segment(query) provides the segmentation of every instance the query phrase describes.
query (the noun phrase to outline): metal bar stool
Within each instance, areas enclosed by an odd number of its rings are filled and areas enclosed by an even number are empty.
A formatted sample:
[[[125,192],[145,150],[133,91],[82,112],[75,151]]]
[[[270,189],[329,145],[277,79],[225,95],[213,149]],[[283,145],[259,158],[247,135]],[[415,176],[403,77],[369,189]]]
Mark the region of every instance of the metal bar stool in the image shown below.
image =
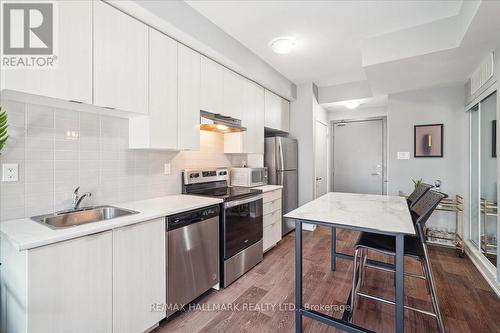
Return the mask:
[[[435,317],[440,332],[444,333],[445,331],[438,303],[438,299],[427,249],[424,230],[425,224],[436,208],[442,199],[447,198],[446,194],[428,189],[425,194],[416,202],[412,206],[410,210],[411,216],[416,228],[417,236],[405,236],[404,255],[417,260],[421,263],[423,269],[424,275],[409,273],[404,275],[425,280],[428,291],[431,297],[433,312],[431,312],[405,305],[404,308],[410,310]],[[368,250],[373,250],[394,257],[396,250],[395,238],[391,236],[363,232],[360,236],[355,247],[353,274],[353,285],[351,293],[351,320],[352,322],[358,296],[380,301],[384,303],[394,305],[396,302],[381,297],[372,295],[359,291],[364,279],[365,271],[367,267],[384,270],[384,271],[395,272],[394,269],[371,265],[367,262]]]
[[[433,188],[433,185],[428,184],[424,183],[422,183],[415,187],[414,191],[409,195],[407,199],[408,207],[410,208],[417,203],[420,198],[432,188]]]

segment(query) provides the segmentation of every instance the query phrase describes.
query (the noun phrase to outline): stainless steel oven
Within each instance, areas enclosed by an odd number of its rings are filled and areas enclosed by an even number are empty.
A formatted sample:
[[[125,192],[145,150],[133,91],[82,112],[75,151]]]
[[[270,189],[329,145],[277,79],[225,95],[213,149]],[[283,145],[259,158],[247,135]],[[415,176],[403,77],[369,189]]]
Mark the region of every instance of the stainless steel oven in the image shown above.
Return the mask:
[[[228,186],[227,182],[229,177],[226,167],[215,169],[187,169],[183,171],[183,193],[220,198],[224,201],[221,205],[220,242],[219,252],[220,256],[220,286],[226,287],[253,267],[262,261],[263,255],[262,237],[263,233],[263,208],[262,191],[246,187]]]
[[[262,260],[263,256],[262,246],[263,226],[263,205],[262,194],[243,199],[230,201],[224,203],[224,212],[222,215],[222,236],[224,240],[221,244],[223,267],[222,276],[221,280],[224,287],[230,284]]]

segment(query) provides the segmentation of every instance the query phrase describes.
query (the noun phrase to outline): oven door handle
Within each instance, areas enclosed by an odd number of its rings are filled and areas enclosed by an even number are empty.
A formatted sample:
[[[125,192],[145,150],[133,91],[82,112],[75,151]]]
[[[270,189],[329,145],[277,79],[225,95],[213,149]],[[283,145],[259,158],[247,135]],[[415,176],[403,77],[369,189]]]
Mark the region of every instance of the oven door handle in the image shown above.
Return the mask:
[[[254,202],[259,200],[263,198],[263,196],[264,195],[260,194],[256,196],[252,196],[251,198],[247,198],[239,200],[231,201],[224,203],[224,208],[229,208],[244,204]]]

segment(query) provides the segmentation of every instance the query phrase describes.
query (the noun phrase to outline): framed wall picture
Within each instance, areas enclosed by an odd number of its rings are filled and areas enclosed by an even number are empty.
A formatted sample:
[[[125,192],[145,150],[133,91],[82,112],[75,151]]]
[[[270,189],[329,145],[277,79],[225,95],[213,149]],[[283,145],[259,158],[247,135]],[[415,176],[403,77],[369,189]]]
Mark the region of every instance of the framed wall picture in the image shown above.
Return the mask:
[[[414,157],[443,157],[443,124],[431,124],[427,125],[414,125]]]

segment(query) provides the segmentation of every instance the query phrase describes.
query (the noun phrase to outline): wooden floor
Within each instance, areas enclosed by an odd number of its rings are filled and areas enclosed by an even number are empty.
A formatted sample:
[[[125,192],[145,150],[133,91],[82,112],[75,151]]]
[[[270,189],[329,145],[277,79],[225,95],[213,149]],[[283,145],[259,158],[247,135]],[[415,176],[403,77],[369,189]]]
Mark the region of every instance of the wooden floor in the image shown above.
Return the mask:
[[[278,246],[266,254],[262,263],[224,290],[209,292],[196,301],[196,306],[179,313],[161,323],[155,333],[195,332],[284,332],[289,333],[294,332],[294,237],[293,233],[282,240]],[[500,332],[500,301],[468,258],[460,260],[453,249],[430,247],[430,256],[436,280],[441,310],[447,332]],[[351,284],[352,262],[338,259],[337,272],[330,272],[330,229],[320,227],[314,232],[304,232],[304,258],[303,262],[304,282],[304,303],[312,306],[331,305],[319,311],[341,318],[342,314],[340,307],[346,303]],[[369,300],[362,299],[356,311],[355,323],[366,328],[379,332],[394,332],[393,317],[394,311],[392,306]],[[368,269],[363,290],[389,298],[394,298],[394,285],[392,274],[378,270]],[[412,278],[405,278],[405,303],[431,310],[431,304],[426,292],[424,281]],[[405,310],[405,332],[437,332],[434,318]],[[338,231],[338,250],[349,253],[357,236],[354,232]],[[337,330],[304,318],[304,332],[333,332]],[[420,272],[420,266],[409,259],[405,261],[405,271]],[[382,257],[369,256],[378,259]]]

